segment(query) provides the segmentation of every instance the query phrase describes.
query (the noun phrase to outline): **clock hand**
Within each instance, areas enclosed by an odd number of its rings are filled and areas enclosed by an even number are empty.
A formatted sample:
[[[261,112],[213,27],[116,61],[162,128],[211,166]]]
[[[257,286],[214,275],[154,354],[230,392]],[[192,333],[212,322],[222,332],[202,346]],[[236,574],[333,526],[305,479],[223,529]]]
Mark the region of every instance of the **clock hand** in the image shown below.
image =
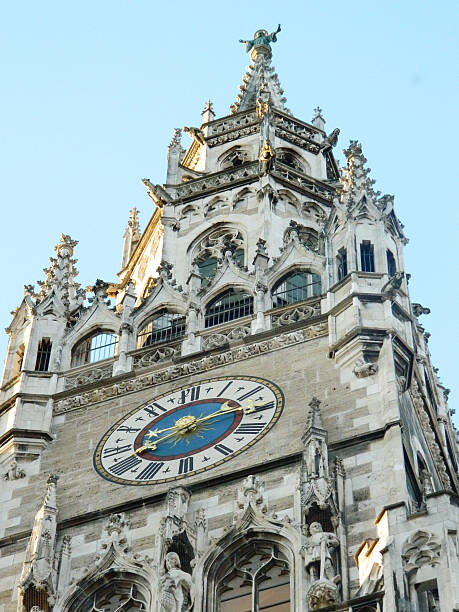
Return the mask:
[[[152,443],[145,444],[134,451],[133,455],[135,455],[146,450],[154,450],[157,448],[157,444],[162,441],[169,438],[173,437],[175,435],[175,431],[174,431],[161,438],[157,439]]]
[[[181,431],[185,432],[194,430],[198,424],[217,417],[221,415],[239,411],[243,411],[247,414],[256,412],[256,407],[265,405],[268,402],[264,402],[249,400],[247,404],[236,407],[229,406],[228,402],[223,403],[219,410],[204,417],[196,418],[191,415],[179,418],[175,424],[171,427],[156,431],[158,433],[165,431],[172,430],[171,433],[146,444],[138,448],[134,453],[134,455],[144,451],[145,450],[155,450],[159,443],[176,435],[176,433]]]
[[[152,437],[156,437],[160,434],[167,431],[184,429],[178,423],[180,419],[170,427],[162,429],[155,429],[151,430],[145,435],[151,440]],[[233,408],[229,406],[228,402],[225,402],[220,409],[211,415],[206,415],[208,416],[203,418],[207,421],[207,418],[220,414],[223,412],[228,412],[241,409],[240,407],[237,408]],[[196,419],[195,423],[201,420],[200,419]]]
[[[260,402],[249,400],[247,404],[241,406],[235,407],[230,407],[226,401],[219,410],[204,417],[197,418],[194,424],[198,424],[219,416],[225,414],[233,412],[244,411],[245,414],[256,412],[255,406],[263,406],[269,402]]]

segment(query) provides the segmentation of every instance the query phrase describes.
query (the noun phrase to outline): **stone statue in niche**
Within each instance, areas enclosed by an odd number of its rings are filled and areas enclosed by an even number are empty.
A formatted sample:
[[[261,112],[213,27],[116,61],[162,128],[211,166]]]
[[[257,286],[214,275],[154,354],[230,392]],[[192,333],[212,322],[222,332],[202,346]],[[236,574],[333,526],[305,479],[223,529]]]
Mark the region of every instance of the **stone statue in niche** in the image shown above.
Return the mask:
[[[191,589],[192,582],[191,575],[181,569],[180,559],[177,553],[173,552],[168,552],[165,557],[166,573],[160,578],[160,585],[159,608],[160,612],[184,612],[190,610],[192,606]]]
[[[312,522],[309,528],[310,535],[304,548],[304,552],[305,568],[309,576],[312,583],[317,581],[327,580],[335,583],[340,581],[335,570],[332,559],[332,550],[339,546],[339,541],[336,535],[331,532],[324,532],[322,526],[319,522]]]
[[[316,439],[312,439],[309,445],[306,463],[307,475],[310,477],[314,478],[327,476],[326,460],[324,456],[324,442]]]

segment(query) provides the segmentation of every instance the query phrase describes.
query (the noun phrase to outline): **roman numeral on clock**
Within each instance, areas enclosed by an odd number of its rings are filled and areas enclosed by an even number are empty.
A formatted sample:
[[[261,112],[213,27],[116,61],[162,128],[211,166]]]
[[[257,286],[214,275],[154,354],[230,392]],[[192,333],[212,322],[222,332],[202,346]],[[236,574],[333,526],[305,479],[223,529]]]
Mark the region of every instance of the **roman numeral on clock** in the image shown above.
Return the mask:
[[[140,428],[135,428],[123,425],[118,428],[117,431],[123,432],[132,433],[140,431]]]
[[[129,470],[139,465],[142,461],[139,457],[130,456],[125,459],[119,463],[109,468],[109,471],[116,475],[120,475]]]
[[[164,464],[164,462],[156,462],[149,465],[140,472],[136,478],[142,480],[147,480],[152,478],[160,471]]]
[[[117,447],[104,448],[103,455],[104,458],[113,456],[131,450],[131,445],[127,445],[123,446]]]
[[[252,390],[237,398],[238,403],[247,399],[251,396],[258,392],[263,391],[264,387],[263,386],[259,386],[252,389]]]
[[[216,444],[214,447],[217,451],[226,456],[227,455],[231,454],[233,451],[232,449],[222,444]]]
[[[154,403],[149,404],[143,408],[150,416],[155,417],[159,416],[160,413],[155,410],[155,408],[163,412],[167,412],[167,409],[162,406],[158,403],[156,402],[152,402]]]
[[[186,458],[180,459],[179,468],[179,474],[185,474],[193,470],[193,457],[188,457]]]
[[[263,422],[262,423],[254,424],[242,424],[236,429],[235,433],[240,434],[257,434],[261,432],[266,425],[267,423]]]
[[[185,402],[189,402],[194,401],[199,399],[201,386],[200,388],[199,384],[198,386],[185,389],[180,392],[180,398],[177,403],[180,404],[184,404]]]
[[[275,405],[274,401],[270,401],[272,402],[267,402],[267,403],[260,406],[256,406],[255,404],[254,408],[256,412],[259,412],[272,409]]]

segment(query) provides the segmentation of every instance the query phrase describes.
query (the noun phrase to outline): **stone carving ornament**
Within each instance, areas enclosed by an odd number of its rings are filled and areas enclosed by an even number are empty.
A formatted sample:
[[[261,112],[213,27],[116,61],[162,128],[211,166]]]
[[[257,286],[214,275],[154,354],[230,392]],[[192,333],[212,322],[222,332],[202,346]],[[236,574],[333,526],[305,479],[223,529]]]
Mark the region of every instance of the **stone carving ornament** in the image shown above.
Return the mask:
[[[7,472],[4,474],[3,479],[11,481],[23,478],[27,475],[24,470],[18,466],[17,461],[13,458],[10,463],[10,466]]]
[[[377,373],[378,369],[378,364],[364,361],[364,358],[358,358],[355,363],[353,371],[356,377],[361,378],[371,376]]]
[[[437,536],[429,532],[419,530],[410,536],[405,543],[402,550],[402,556],[404,571],[409,574],[419,569],[426,564],[432,567],[439,565],[440,561],[441,545]]]
[[[273,327],[279,327],[296,323],[320,315],[320,300],[315,303],[302,306],[298,306],[285,311],[281,314],[272,314],[272,321]]]

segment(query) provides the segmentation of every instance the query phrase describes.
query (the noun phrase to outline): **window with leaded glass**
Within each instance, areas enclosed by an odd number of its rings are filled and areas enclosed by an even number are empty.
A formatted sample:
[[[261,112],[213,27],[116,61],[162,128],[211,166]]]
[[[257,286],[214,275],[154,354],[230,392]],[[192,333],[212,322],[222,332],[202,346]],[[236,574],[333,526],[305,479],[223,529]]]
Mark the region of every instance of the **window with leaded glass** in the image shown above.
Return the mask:
[[[49,368],[50,357],[52,348],[52,343],[50,338],[43,338],[39,343],[37,353],[35,367],[35,371],[46,372]]]
[[[250,544],[235,553],[232,558],[227,560],[217,582],[217,609],[221,612],[290,612],[292,609],[290,593],[290,574],[288,561],[276,544],[258,541]]]
[[[72,350],[71,367],[75,367],[100,361],[114,356],[116,352],[118,341],[117,335],[109,331],[98,330],[78,343]]]
[[[137,348],[142,348],[179,338],[185,334],[186,324],[186,317],[181,314],[168,312],[164,310],[159,313],[141,329],[137,337]]]
[[[272,291],[272,300],[273,308],[277,308],[313,297],[321,295],[321,279],[320,275],[306,271],[296,271],[290,273],[282,278],[274,287]]]
[[[374,248],[371,242],[367,241],[363,241],[360,245],[361,265],[361,270],[365,272],[375,272],[374,257]]]
[[[245,292],[239,291],[233,289],[229,289],[210,302],[206,309],[205,320],[205,327],[209,327],[217,325],[253,314],[253,297]]]
[[[342,280],[346,276],[348,272],[347,257],[347,251],[345,248],[341,248],[338,252],[336,260],[337,260],[337,269],[338,281]]]

